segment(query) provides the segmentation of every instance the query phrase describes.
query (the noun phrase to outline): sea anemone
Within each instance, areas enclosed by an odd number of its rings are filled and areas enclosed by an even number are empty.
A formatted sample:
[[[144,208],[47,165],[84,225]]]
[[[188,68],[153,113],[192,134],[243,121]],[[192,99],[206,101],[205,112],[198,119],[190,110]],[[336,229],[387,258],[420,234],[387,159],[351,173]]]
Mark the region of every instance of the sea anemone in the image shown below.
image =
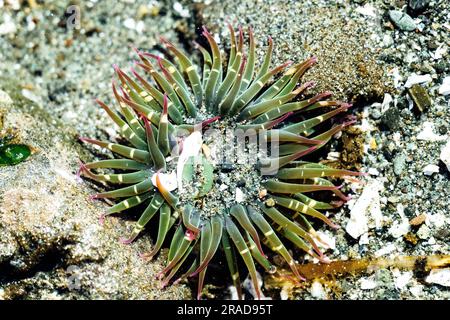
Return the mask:
[[[169,246],[167,266],[157,275],[164,287],[178,274],[178,281],[198,275],[198,298],[200,298],[208,265],[219,250],[224,253],[233,283],[240,299],[242,295],[238,263],[240,255],[250,275],[258,299],[260,294],[255,262],[271,274],[277,270],[264,251],[263,245],[283,258],[298,278],[303,279],[296,267],[296,262],[282,240],[288,240],[296,247],[321,261],[327,261],[318,245],[321,241],[308,219],[320,219],[332,228],[338,227],[319,210],[333,209],[349,199],[327,178],[359,175],[359,173],[338,169],[299,159],[321,148],[337,133],[355,121],[346,119],[327,126],[321,123],[329,123],[351,106],[346,103],[328,99],[332,93],[325,92],[303,100],[297,99],[315,84],[311,82],[299,83],[303,75],[318,59],[312,57],[301,63],[295,64],[288,62],[270,69],[274,41],[269,37],[267,51],[260,66],[256,67],[255,41],[251,27],[248,33],[248,54],[244,50],[244,33],[240,27],[237,36],[230,26],[231,42],[226,67],[221,51],[213,36],[203,27],[203,34],[211,50],[195,43],[202,55],[204,67],[200,70],[186,54],[165,39],[161,39],[171,56],[163,57],[135,49],[139,60],[134,63],[144,75],[131,68],[132,77],[114,65],[120,84],[112,83],[112,89],[119,108],[115,111],[100,100],[96,100],[118,126],[121,138],[117,143],[84,138],[80,140],[112,151],[114,158],[82,164],[79,171],[84,177],[110,185],[123,185],[127,186],[92,195],[93,199],[119,199],[101,218],[139,206],[143,210],[130,235],[123,243],[131,243],[155,216],[159,216],[158,233],[152,250],[142,256],[149,260],[160,251],[168,235],[174,230]],[[328,202],[313,200],[318,191],[329,191]],[[276,82],[271,79],[281,73]]]

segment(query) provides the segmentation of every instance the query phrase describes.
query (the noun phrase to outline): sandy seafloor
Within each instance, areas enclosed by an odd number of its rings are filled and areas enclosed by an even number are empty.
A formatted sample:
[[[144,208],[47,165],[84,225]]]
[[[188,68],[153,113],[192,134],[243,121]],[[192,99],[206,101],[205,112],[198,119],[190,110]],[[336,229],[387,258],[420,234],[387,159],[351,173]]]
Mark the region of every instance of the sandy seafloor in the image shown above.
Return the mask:
[[[191,286],[179,284],[160,289],[154,276],[163,266],[165,255],[146,265],[137,255],[150,246],[151,240],[144,236],[131,246],[121,246],[116,240],[131,228],[132,219],[111,218],[105,226],[98,225],[98,216],[106,209],[106,204],[87,200],[94,186],[76,181],[75,174],[80,158],[86,161],[95,157],[77,142],[77,136],[108,137],[116,134],[106,114],[92,102],[97,96],[107,102],[111,100],[110,81],[113,76],[112,63],[127,68],[135,58],[130,46],[146,50],[162,50],[158,37],[162,35],[189,52],[193,51],[192,41],[199,37],[199,27],[205,24],[222,43],[228,43],[226,22],[254,27],[259,60],[269,34],[275,41],[274,63],[289,60],[297,61],[316,54],[319,62],[304,78],[317,81],[316,91],[332,90],[336,97],[353,103],[352,113],[359,117],[356,125],[332,143],[325,157],[336,158],[346,167],[369,173],[362,184],[352,184],[346,188],[354,197],[348,204],[333,214],[333,220],[343,227],[336,231],[319,227],[333,245],[326,253],[332,260],[446,254],[450,254],[450,118],[449,85],[450,6],[447,1],[363,0],[251,1],[247,0],[211,1],[38,1],[0,0],[0,130],[16,130],[20,139],[37,150],[29,160],[15,167],[0,167],[0,299],[178,299],[191,297]],[[281,296],[297,299],[450,299],[450,269],[440,270],[431,277],[411,270],[388,269],[336,279],[332,286],[318,282]],[[417,83],[429,97],[431,104],[418,108],[407,89]],[[70,13],[65,13],[71,5],[80,10],[79,28],[70,27]],[[211,296],[228,297],[227,282],[213,282],[220,287],[211,289]],[[393,11],[398,11],[408,15],[397,19]],[[271,298],[280,298],[279,290],[271,292]]]

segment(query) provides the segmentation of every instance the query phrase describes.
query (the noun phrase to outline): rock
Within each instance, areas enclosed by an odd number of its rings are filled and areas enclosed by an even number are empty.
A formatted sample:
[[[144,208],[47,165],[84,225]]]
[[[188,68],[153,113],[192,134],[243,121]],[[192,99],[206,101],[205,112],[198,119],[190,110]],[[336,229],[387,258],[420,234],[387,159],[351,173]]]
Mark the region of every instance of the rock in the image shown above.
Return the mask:
[[[394,279],[395,288],[400,289],[400,290],[405,288],[413,277],[413,273],[410,271],[402,272],[397,269],[394,269],[392,273],[393,273]]]
[[[436,269],[432,270],[425,280],[428,283],[438,284],[446,287],[450,287],[450,269],[446,268],[448,269]]]
[[[244,192],[239,188],[236,188],[235,191],[235,200],[237,203],[241,203],[245,201],[246,200],[246,196]]]
[[[417,236],[421,239],[424,240],[428,239],[431,235],[431,232],[429,227],[425,224],[421,226],[417,232]]]
[[[429,74],[419,75],[415,73],[412,73],[408,78],[404,86],[407,88],[409,88],[416,84],[428,83],[432,81],[432,79],[430,75]]]
[[[395,238],[399,238],[405,235],[409,232],[410,228],[410,225],[408,220],[404,213],[404,207],[403,205],[399,203],[396,207],[397,208],[397,212],[400,217],[400,220],[396,220],[393,224],[389,229],[389,233]]]
[[[383,216],[381,211],[380,198],[379,192],[384,188],[382,183],[376,180],[370,180],[364,188],[360,197],[356,200],[350,200],[349,205],[351,209],[350,214],[350,219],[345,228],[347,233],[355,239],[358,238],[372,228],[380,228],[382,223]]]
[[[377,17],[377,10],[375,7],[368,3],[367,3],[363,5],[365,6],[360,6],[355,9],[355,11],[365,16],[373,17],[373,18]]]
[[[427,121],[426,120],[423,124],[423,128],[421,132],[417,135],[417,139],[419,140],[436,142],[437,141],[444,141],[448,139],[448,137],[446,136],[442,136],[435,133],[434,132],[434,123]]]
[[[441,149],[440,158],[440,159],[446,166],[448,171],[450,172],[450,141],[448,141],[446,145]]]
[[[444,78],[442,84],[439,88],[439,94],[444,95],[449,95],[450,93],[450,76]]]
[[[411,31],[416,30],[417,26],[414,20],[407,14],[397,10],[390,10],[389,12],[389,16],[391,20],[400,30],[407,31]]]
[[[324,300],[322,299],[326,299],[326,295],[327,296],[323,286],[319,281],[314,281],[311,286],[310,290],[311,296],[317,299]]]
[[[393,131],[397,130],[400,126],[401,121],[400,117],[400,113],[398,109],[395,107],[391,107],[382,115],[381,120],[381,125],[383,129]]]
[[[427,215],[425,214],[420,214],[409,221],[410,225],[414,226],[418,226],[422,224],[426,221]]]
[[[133,223],[114,216],[101,225],[98,220],[108,207],[104,202],[88,200],[93,191],[87,182],[80,182],[76,177],[76,171],[80,158],[92,160],[92,156],[76,142],[76,132],[65,126],[45,110],[27,100],[15,89],[21,86],[10,82],[11,89],[5,89],[13,99],[14,103],[8,107],[4,122],[5,128],[15,128],[19,138],[36,150],[26,161],[14,166],[1,167],[0,177],[0,286],[4,299],[178,299],[190,297],[190,291],[183,285],[172,285],[162,291],[154,276],[165,264],[165,255],[161,254],[155,261],[148,263],[139,258],[140,253],[151,249],[150,237],[144,235],[131,246],[120,245],[118,239],[130,232]],[[0,110],[10,103],[4,92],[0,92]]]
[[[371,290],[377,287],[378,285],[376,281],[371,277],[372,278],[362,278],[360,281],[360,285],[361,289],[366,290]]]
[[[430,176],[434,174],[432,173],[438,173],[439,171],[439,166],[431,164],[429,164],[422,169],[424,170],[422,170],[425,175]]]
[[[0,36],[10,34],[14,34],[17,30],[17,28],[12,18],[9,14],[5,12],[2,17],[3,23],[0,24]]]
[[[431,0],[409,0],[408,3],[408,11],[414,16],[419,14],[425,10],[428,6]]]
[[[410,95],[413,100],[416,107],[420,112],[424,112],[425,110],[431,106],[432,102],[430,96],[429,96],[427,91],[423,87],[418,84],[414,84],[408,90],[409,95]]]
[[[402,153],[400,153],[394,158],[393,163],[393,168],[394,174],[398,175],[397,176],[401,175],[404,169],[405,164],[406,160],[406,155]]]

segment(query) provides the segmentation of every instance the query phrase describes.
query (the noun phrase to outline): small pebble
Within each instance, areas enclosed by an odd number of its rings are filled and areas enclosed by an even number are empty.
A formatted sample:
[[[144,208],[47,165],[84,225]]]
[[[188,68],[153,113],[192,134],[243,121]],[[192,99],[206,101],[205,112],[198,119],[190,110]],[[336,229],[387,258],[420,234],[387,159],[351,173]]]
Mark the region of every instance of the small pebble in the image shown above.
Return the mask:
[[[448,171],[450,172],[450,141],[448,141],[446,145],[441,149],[440,158],[440,159],[446,166]]]
[[[368,278],[362,278],[360,282],[361,282],[361,286],[360,284],[361,289],[366,290],[371,290],[377,287],[377,283],[374,279]]]
[[[427,283],[431,283],[438,284],[443,286],[450,287],[450,269],[446,268],[448,269],[436,269],[432,270],[425,280]]]
[[[428,164],[428,165],[424,167],[423,172],[425,175],[430,176],[434,174],[432,173],[438,173],[439,171],[439,166],[431,164]]]
[[[419,84],[431,82],[432,80],[431,76],[428,74],[423,75],[419,75],[415,73],[412,73],[408,78],[404,86],[407,88],[409,88],[416,84]]]
[[[414,104],[418,110],[418,111],[423,112],[428,108],[431,106],[432,102],[430,96],[429,96],[427,91],[422,86],[418,84],[414,84],[408,90],[409,95],[410,95],[414,102]]]
[[[406,156],[402,153],[401,153],[395,157],[393,161],[393,169],[394,173],[398,176],[401,175],[404,169],[405,164],[406,160]]]
[[[450,77],[445,77],[443,80],[442,84],[439,88],[439,94],[444,95],[449,95],[450,93]]]
[[[427,217],[427,215],[425,214],[421,214],[417,216],[410,220],[410,225],[414,226],[418,226],[424,223]]]
[[[326,299],[326,293],[321,283],[317,281],[314,281],[311,286],[310,291],[311,294],[313,298],[319,299],[321,300]]]
[[[431,236],[430,229],[426,224],[425,224],[421,226],[417,232],[417,235],[420,239],[425,240],[429,238]]]
[[[407,31],[411,31],[416,30],[417,26],[413,18],[412,18],[407,14],[397,10],[390,10],[389,12],[389,16],[391,20],[400,30]]]
[[[430,0],[409,0],[408,3],[408,8],[412,13],[416,15],[424,11],[428,6],[430,2]]]

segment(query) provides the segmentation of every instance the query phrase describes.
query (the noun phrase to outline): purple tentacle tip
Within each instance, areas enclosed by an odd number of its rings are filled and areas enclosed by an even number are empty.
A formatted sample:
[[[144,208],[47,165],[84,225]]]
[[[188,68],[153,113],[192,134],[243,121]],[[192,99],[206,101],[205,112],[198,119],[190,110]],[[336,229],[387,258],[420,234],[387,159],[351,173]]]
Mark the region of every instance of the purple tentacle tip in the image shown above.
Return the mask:
[[[121,244],[127,245],[131,244],[134,240],[134,237],[130,237],[132,238],[120,238],[119,241]]]
[[[101,214],[99,218],[99,221],[100,225],[104,225],[104,224],[107,214]]]

